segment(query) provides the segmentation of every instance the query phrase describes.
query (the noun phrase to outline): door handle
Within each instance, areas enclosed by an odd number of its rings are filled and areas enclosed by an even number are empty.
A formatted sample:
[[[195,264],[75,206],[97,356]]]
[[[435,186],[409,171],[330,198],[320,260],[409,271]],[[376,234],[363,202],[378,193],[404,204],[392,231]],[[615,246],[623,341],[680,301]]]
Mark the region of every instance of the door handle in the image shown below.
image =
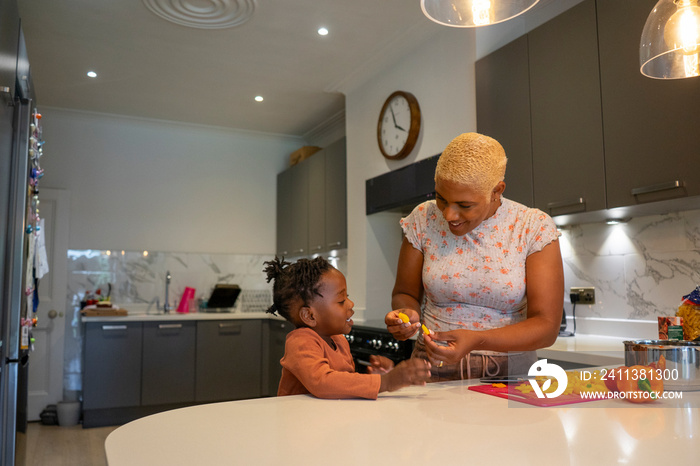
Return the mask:
[[[158,327],[160,329],[178,329],[182,328],[182,324],[159,324]]]
[[[109,331],[123,330],[127,330],[127,326],[125,325],[102,325],[102,330]]]
[[[683,182],[679,180],[674,180],[674,181],[656,184],[632,189],[631,194],[635,196],[642,194],[647,194],[662,191],[683,187]]]
[[[240,324],[228,323],[219,323],[219,325],[218,325],[220,333],[229,334],[240,334],[242,330],[242,325]]]
[[[575,200],[554,202],[549,202],[547,205],[550,215],[552,215],[554,209],[562,209],[566,211],[559,214],[572,213],[582,212],[586,210],[586,203],[584,198],[582,197]]]

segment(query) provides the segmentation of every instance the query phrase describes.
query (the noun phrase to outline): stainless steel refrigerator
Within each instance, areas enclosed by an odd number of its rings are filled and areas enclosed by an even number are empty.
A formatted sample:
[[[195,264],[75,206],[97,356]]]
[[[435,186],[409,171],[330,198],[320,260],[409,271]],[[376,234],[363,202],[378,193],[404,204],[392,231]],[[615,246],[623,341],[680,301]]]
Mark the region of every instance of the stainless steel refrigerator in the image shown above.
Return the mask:
[[[27,315],[27,285],[32,288],[34,284],[26,284],[28,256],[29,231],[28,212],[32,203],[32,196],[36,195],[36,186],[31,186],[32,165],[30,158],[30,138],[36,126],[31,124],[33,111],[28,63],[19,24],[14,30],[18,35],[14,42],[18,48],[17,67],[7,74],[7,60],[4,61],[0,76],[0,466],[23,464],[22,438],[26,428],[27,387],[29,334],[25,319],[32,317]],[[0,33],[6,36],[8,20],[2,18]],[[4,36],[0,45],[5,46],[8,42]],[[2,13],[8,12],[4,0]],[[3,60],[8,56],[1,53]]]

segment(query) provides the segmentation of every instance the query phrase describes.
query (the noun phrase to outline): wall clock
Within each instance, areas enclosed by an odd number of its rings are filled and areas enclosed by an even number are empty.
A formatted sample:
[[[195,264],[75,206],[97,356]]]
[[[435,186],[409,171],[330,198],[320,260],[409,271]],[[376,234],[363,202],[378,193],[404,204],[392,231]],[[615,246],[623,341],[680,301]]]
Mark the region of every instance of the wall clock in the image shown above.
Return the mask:
[[[395,160],[403,159],[412,151],[416,144],[420,132],[421,122],[421,114],[418,102],[413,94],[402,91],[396,91],[387,98],[380,112],[377,128],[377,139],[380,151],[385,158]]]

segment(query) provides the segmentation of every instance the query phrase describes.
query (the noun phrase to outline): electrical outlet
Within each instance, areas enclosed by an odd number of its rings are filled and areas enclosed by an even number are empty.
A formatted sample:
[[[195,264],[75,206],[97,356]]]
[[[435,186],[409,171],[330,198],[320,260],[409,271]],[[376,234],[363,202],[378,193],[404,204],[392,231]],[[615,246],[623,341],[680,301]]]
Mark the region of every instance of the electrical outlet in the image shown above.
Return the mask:
[[[577,304],[595,304],[595,287],[571,287],[569,292],[573,295],[577,295],[578,299]]]

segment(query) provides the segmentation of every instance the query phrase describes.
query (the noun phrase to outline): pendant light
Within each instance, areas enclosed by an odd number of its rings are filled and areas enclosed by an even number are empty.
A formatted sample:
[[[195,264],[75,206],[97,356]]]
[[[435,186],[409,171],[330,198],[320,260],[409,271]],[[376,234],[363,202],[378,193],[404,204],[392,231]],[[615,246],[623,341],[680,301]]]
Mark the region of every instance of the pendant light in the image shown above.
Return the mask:
[[[697,0],[659,0],[648,17],[642,33],[640,45],[640,70],[643,75],[653,78],[662,79],[679,79],[700,76],[699,56],[700,50],[700,8]]]
[[[454,27],[474,27],[485,26],[502,22],[517,16],[532,8],[540,0],[421,0],[421,9],[426,16],[433,21],[442,25]]]

